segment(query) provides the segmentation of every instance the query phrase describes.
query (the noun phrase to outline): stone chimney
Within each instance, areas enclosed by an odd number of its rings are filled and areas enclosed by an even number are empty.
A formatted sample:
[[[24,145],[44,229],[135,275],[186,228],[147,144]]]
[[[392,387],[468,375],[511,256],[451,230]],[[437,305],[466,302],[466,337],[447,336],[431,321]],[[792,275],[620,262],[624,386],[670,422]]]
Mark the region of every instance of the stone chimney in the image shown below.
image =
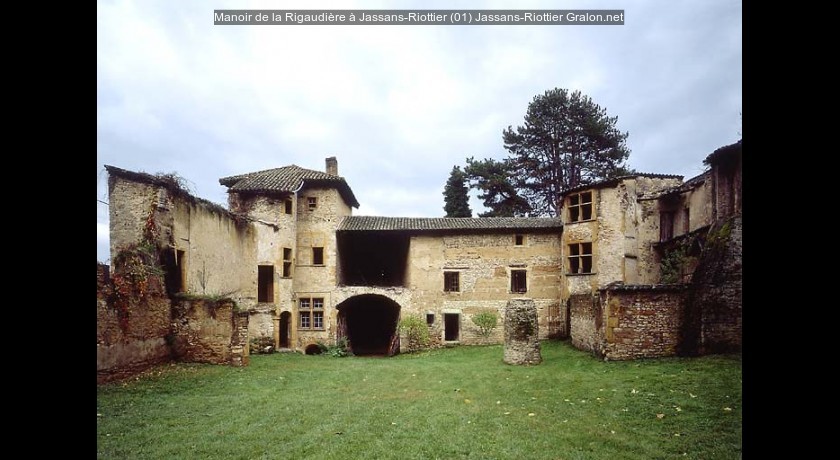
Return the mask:
[[[327,174],[336,175],[337,177],[338,173],[337,160],[335,156],[331,157],[326,158],[326,172]]]

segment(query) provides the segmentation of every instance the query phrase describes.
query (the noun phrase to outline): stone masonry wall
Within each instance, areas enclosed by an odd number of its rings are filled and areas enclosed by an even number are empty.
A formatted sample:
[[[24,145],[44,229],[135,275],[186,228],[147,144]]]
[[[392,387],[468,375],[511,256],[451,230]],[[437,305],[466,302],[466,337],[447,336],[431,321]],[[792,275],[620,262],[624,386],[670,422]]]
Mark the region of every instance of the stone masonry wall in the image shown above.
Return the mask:
[[[575,294],[570,296],[568,300],[570,316],[570,333],[572,345],[579,349],[591,352],[598,356],[602,356],[604,345],[603,312],[599,298],[590,294]]]
[[[109,304],[110,287],[108,281],[108,266],[97,264],[97,382],[101,383],[129,376],[170,359],[170,350],[165,339],[169,331],[169,300],[164,294],[160,283],[150,282],[149,292],[145,299],[131,298],[128,304],[127,320],[120,322],[120,314],[114,306]]]
[[[431,332],[440,335],[436,339],[443,340],[443,313],[460,315],[459,342],[463,344],[501,343],[503,339],[501,327],[504,320],[504,308],[508,300],[523,296],[532,297],[537,305],[541,339],[567,336],[565,310],[560,307],[561,260],[560,249],[560,237],[558,233],[520,233],[525,235],[523,245],[515,246],[515,232],[505,233],[452,235],[420,235],[411,237],[408,257],[407,284],[412,293],[411,304],[402,304],[401,316],[435,314],[435,324]],[[489,338],[480,337],[471,317],[482,311],[491,311],[497,314],[499,325]],[[511,293],[511,270],[526,270],[527,293]],[[459,292],[444,292],[444,271],[459,272]]]
[[[230,300],[213,301],[205,300],[181,300],[173,305],[172,320],[172,346],[174,355],[179,361],[225,364],[247,365],[248,351],[248,315],[239,313]]]
[[[603,352],[605,358],[615,360],[675,356],[681,339],[680,331],[683,318],[683,304],[685,297],[685,286],[674,286],[656,285],[654,286],[633,286],[618,290],[606,289],[601,291],[601,302],[606,314],[606,320],[604,337],[606,342]]]

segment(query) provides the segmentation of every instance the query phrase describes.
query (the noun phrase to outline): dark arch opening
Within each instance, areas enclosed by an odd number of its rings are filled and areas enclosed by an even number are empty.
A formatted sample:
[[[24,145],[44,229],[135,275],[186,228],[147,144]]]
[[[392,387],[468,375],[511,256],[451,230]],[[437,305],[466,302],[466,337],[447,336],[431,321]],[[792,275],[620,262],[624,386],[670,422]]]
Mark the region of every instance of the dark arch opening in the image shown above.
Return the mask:
[[[305,354],[308,355],[317,355],[322,353],[322,349],[316,344],[309,344],[305,349]]]
[[[397,324],[399,319],[400,305],[384,296],[373,294],[366,294],[350,298],[338,305],[338,336],[347,338],[352,352],[356,355],[380,355],[391,356],[399,352],[399,339]]]

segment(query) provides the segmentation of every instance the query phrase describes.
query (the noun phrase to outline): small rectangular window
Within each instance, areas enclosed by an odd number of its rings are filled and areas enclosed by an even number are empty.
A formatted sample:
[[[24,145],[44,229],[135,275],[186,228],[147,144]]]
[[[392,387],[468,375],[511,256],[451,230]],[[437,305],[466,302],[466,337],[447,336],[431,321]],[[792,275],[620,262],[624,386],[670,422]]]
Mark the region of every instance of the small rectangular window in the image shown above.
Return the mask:
[[[459,292],[460,288],[459,283],[459,272],[453,271],[444,272],[444,292]]]
[[[293,203],[291,199],[286,199],[284,205],[285,214],[292,214],[293,210]]]
[[[308,197],[308,208],[311,212],[317,208],[317,197]]]
[[[289,248],[283,248],[283,272],[282,276],[285,278],[291,277],[292,253],[292,250]]]
[[[523,293],[527,292],[527,279],[526,270],[516,269],[518,270],[511,270],[511,292],[516,293]]]
[[[588,191],[570,195],[568,198],[569,222],[575,222],[591,220],[593,217],[593,209],[592,192]]]
[[[300,314],[300,326],[298,326],[302,329],[310,329],[310,324],[311,315],[310,317],[311,312],[309,311],[301,311]]]
[[[258,302],[265,303],[274,303],[274,298],[273,291],[274,269],[274,265],[260,265],[258,268]]]
[[[426,319],[427,325],[431,325],[430,326],[434,324],[435,315],[432,313],[427,313],[426,315]]]
[[[664,211],[660,213],[660,241],[666,241],[672,239],[674,234],[674,219],[675,213],[671,211]]]
[[[568,258],[569,264],[569,273],[574,274],[587,274],[592,273],[593,269],[592,248],[592,242],[587,242],[585,243],[573,243],[569,245],[569,254]]]
[[[516,246],[520,246],[524,245],[524,235],[520,234],[516,234],[514,238],[514,243]]]
[[[312,265],[324,265],[324,247],[312,247]]]

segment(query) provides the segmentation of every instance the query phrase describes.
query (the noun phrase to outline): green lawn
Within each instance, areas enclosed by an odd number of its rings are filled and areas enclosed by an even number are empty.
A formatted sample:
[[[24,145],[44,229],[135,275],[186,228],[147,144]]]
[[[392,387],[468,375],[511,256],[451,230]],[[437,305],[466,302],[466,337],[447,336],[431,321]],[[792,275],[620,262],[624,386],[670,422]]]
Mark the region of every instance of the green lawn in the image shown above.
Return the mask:
[[[673,458],[718,459],[741,458],[741,356],[712,356],[688,359],[676,358],[623,362],[603,362],[560,341],[542,343],[543,364],[530,367],[513,366],[502,363],[503,346],[461,347],[387,358],[337,358],[291,354],[253,355],[249,368],[180,364],[160,366],[132,381],[97,387],[97,453],[101,459],[261,459],[333,458],[338,459],[467,459],[640,459]]]

